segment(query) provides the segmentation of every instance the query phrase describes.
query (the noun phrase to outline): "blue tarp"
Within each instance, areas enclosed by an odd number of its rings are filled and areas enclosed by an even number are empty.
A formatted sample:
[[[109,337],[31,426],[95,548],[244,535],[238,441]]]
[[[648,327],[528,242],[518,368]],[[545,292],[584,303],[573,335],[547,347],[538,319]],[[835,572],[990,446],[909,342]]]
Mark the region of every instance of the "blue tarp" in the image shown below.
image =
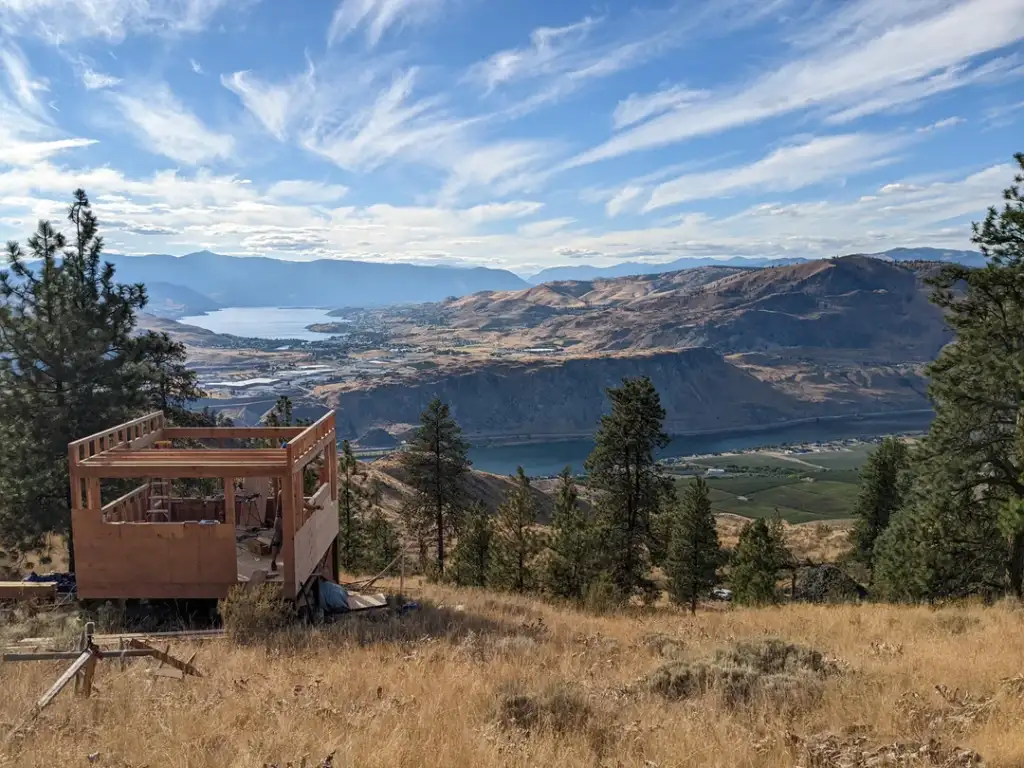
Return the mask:
[[[76,587],[76,583],[74,574],[68,573],[60,573],[40,575],[33,571],[22,579],[23,582],[34,583],[56,583],[56,588],[58,593],[67,593],[74,592]]]
[[[348,600],[348,595],[345,589],[338,584],[327,580],[321,580],[319,584],[319,603],[322,610],[326,613],[340,613],[349,611]]]

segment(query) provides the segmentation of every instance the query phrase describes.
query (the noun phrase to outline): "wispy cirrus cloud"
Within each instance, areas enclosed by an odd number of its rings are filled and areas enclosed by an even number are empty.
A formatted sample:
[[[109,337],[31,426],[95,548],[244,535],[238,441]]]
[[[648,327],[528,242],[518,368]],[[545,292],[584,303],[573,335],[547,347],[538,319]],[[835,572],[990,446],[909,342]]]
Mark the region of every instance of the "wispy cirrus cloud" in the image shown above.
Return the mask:
[[[908,145],[908,136],[889,136],[864,133],[818,137],[781,147],[755,162],[707,172],[684,175],[656,186],[642,211],[646,212],[685,202],[737,195],[755,196],[770,192],[793,191],[824,182],[840,180],[846,176],[864,173],[890,163],[896,159],[894,153]]]
[[[315,93],[315,69],[311,61],[306,72],[282,83],[273,83],[262,80],[249,71],[238,71],[220,78],[223,86],[237,95],[246,107],[268,132],[280,141],[285,140],[296,120],[309,105]]]
[[[32,35],[56,44],[87,38],[103,38],[115,43],[122,42],[129,33],[162,34],[193,33],[204,29],[218,11],[229,4],[245,7],[250,0],[83,0],[79,2],[68,2],[64,0],[4,0],[0,5],[0,28],[12,35]]]
[[[186,106],[177,98],[165,83],[136,88],[130,92],[111,93],[110,98],[127,122],[128,128],[135,136],[141,147],[152,153],[162,155],[176,161],[191,164],[199,164],[214,160],[230,158],[236,143],[231,135],[210,129]]]
[[[49,91],[49,84],[46,79],[34,75],[20,49],[12,45],[0,50],[0,62],[8,92],[20,108],[49,123],[40,95]]]
[[[335,11],[328,29],[327,38],[328,46],[336,43],[353,34],[362,27],[364,31],[367,43],[372,47],[377,45],[385,33],[391,28],[424,21],[430,18],[436,10],[442,6],[443,0],[341,0]]]
[[[488,92],[503,84],[523,80],[529,80],[546,75],[564,75],[580,68],[584,61],[589,63],[593,54],[583,49],[583,44],[601,20],[587,16],[578,22],[560,27],[539,27],[530,34],[530,44],[525,47],[499,51],[487,59],[472,66],[467,74],[467,78],[478,83]]]
[[[655,116],[691,105],[711,96],[711,92],[706,90],[695,90],[679,86],[673,86],[667,89],[649,94],[633,94],[618,103],[613,114],[613,128],[620,129],[638,123]]]
[[[849,44],[834,40],[839,30],[848,28],[853,22],[823,21],[821,39],[832,43],[816,47],[812,38],[809,50],[750,83],[724,90],[720,89],[693,109],[671,111],[635,125],[573,159],[567,166],[577,166],[675,143],[689,138],[722,132],[736,127],[803,110],[824,108],[840,116],[868,101],[872,112],[927,97],[930,78],[951,72],[942,90],[950,90],[969,84],[979,73],[968,63],[975,57],[996,52],[1024,38],[1024,7],[1019,0],[970,0],[958,3],[913,2],[914,15],[899,15],[901,23],[889,28],[872,23]]]
[[[87,66],[82,69],[80,74],[83,86],[88,90],[96,90],[114,87],[122,82],[121,78],[116,77],[103,73],[97,71]]]

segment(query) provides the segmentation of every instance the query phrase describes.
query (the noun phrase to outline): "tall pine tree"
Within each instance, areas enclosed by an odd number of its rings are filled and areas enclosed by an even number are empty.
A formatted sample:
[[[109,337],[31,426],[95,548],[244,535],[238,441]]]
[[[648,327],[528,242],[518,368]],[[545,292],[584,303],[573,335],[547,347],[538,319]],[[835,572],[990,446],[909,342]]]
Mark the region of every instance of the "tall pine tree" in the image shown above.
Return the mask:
[[[443,576],[445,567],[445,546],[447,538],[456,532],[466,504],[465,480],[471,464],[467,456],[469,445],[461,438],[461,429],[452,416],[448,405],[435,397],[421,415],[421,424],[401,457],[401,462],[408,475],[409,485],[415,490],[415,496],[405,510],[407,525],[421,539],[432,531],[436,544],[436,564],[438,575]]]
[[[775,603],[778,599],[776,584],[780,571],[789,564],[790,558],[781,535],[781,526],[774,524],[763,518],[759,518],[746,525],[742,532],[732,558],[730,580],[734,599],[737,603],[747,605],[762,605]]]
[[[379,506],[375,506],[370,513],[365,523],[364,534],[364,550],[362,561],[366,571],[375,574],[381,572],[397,558],[401,551],[402,544],[398,531],[391,521],[387,519]]]
[[[861,473],[860,491],[854,513],[856,520],[851,533],[854,546],[854,554],[860,561],[870,565],[873,559],[875,542],[888,526],[893,515],[905,505],[909,492],[909,451],[906,443],[898,438],[888,437],[870,455]]]
[[[594,576],[596,539],[594,521],[580,503],[576,483],[570,468],[566,467],[561,474],[554,504],[551,537],[549,543],[550,555],[546,563],[544,578],[546,591],[555,596],[577,601],[582,601]]]
[[[695,477],[686,490],[680,503],[673,514],[665,569],[669,578],[669,594],[673,601],[681,605],[688,605],[692,613],[696,612],[699,597],[717,584],[719,567],[722,561],[722,553],[709,496],[709,487],[703,478]]]
[[[537,516],[537,505],[533,495],[529,479],[520,466],[517,470],[515,486],[500,506],[494,520],[494,531],[490,551],[490,562],[488,585],[494,588],[523,593],[531,590],[535,587],[534,560],[541,547],[540,533],[536,530]]]
[[[357,573],[368,567],[366,559],[368,545],[367,534],[368,518],[379,502],[379,489],[376,483],[368,478],[364,465],[354,456],[349,442],[344,440],[338,462],[338,509],[340,530],[338,542],[340,566],[350,573]]]
[[[67,471],[67,443],[135,416],[146,406],[144,393],[138,390],[139,370],[147,352],[133,337],[137,311],[143,308],[147,299],[143,286],[116,283],[113,266],[100,260],[103,244],[86,192],[77,189],[67,215],[70,239],[44,220],[27,243],[27,251],[14,241],[7,244],[7,269],[0,272],[0,516],[0,538],[5,546],[19,551],[37,545],[45,532],[70,532],[70,493]]]
[[[656,389],[647,377],[624,379],[621,387],[607,389],[612,412],[602,417],[596,438],[596,445],[586,462],[589,486],[600,492],[598,505],[602,535],[599,545],[602,564],[622,597],[652,590],[649,575],[649,552],[656,519],[673,495],[673,487],[654,457],[670,440],[662,428],[665,412]]]
[[[490,512],[483,503],[477,502],[470,506],[465,515],[452,556],[452,562],[449,568],[453,582],[461,586],[483,587],[487,585],[491,561],[491,550],[494,528]]]
[[[905,598],[921,599],[962,591],[965,585],[941,564],[957,558],[965,570],[985,564],[969,581],[987,581],[993,546],[1002,550],[1003,569],[1011,593],[1024,597],[1024,343],[1024,201],[1020,186],[1024,181],[1024,154],[1017,154],[1015,182],[1004,191],[1004,206],[990,208],[983,223],[973,225],[973,241],[988,261],[984,268],[974,269],[948,264],[933,281],[933,301],[942,309],[955,337],[929,368],[929,392],[937,415],[916,454],[914,503],[898,515],[899,529],[884,536],[887,545],[876,555],[877,567],[885,572],[886,589],[891,587],[895,553],[903,560],[899,567],[922,576],[906,583],[924,585]],[[998,519],[1002,535],[994,533],[991,519]],[[957,521],[973,521],[969,528],[959,531]],[[907,540],[895,541],[898,533]]]

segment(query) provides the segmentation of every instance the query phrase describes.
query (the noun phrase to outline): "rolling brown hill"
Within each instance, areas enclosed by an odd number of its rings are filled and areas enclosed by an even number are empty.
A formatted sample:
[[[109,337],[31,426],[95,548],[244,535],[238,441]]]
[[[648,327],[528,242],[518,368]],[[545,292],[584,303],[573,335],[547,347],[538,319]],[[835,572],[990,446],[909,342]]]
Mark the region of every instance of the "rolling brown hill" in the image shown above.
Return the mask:
[[[922,278],[926,267],[891,263],[865,256],[852,256],[769,268],[704,267],[680,272],[584,282],[550,283],[520,291],[477,294],[442,304],[450,327],[467,330],[515,332],[529,345],[574,343],[574,354],[676,349],[707,345],[725,354],[801,348],[833,351],[863,350],[872,361],[930,361],[951,337],[939,310],[928,301],[929,291]]]

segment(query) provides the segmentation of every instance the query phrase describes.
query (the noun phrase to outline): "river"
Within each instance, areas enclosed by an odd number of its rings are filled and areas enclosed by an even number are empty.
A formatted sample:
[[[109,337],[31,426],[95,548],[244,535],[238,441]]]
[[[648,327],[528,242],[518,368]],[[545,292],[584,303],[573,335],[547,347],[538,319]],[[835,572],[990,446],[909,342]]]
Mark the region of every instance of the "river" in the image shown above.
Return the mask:
[[[925,431],[933,418],[929,412],[859,418],[828,419],[755,431],[751,430],[675,437],[659,456],[665,458],[745,450],[787,443],[822,442],[845,439],[866,439],[888,434]],[[472,448],[469,453],[475,469],[500,474],[513,474],[520,464],[529,476],[547,476],[556,474],[568,465],[578,472],[582,471],[584,461],[594,446],[592,441],[580,439],[545,443]]]

